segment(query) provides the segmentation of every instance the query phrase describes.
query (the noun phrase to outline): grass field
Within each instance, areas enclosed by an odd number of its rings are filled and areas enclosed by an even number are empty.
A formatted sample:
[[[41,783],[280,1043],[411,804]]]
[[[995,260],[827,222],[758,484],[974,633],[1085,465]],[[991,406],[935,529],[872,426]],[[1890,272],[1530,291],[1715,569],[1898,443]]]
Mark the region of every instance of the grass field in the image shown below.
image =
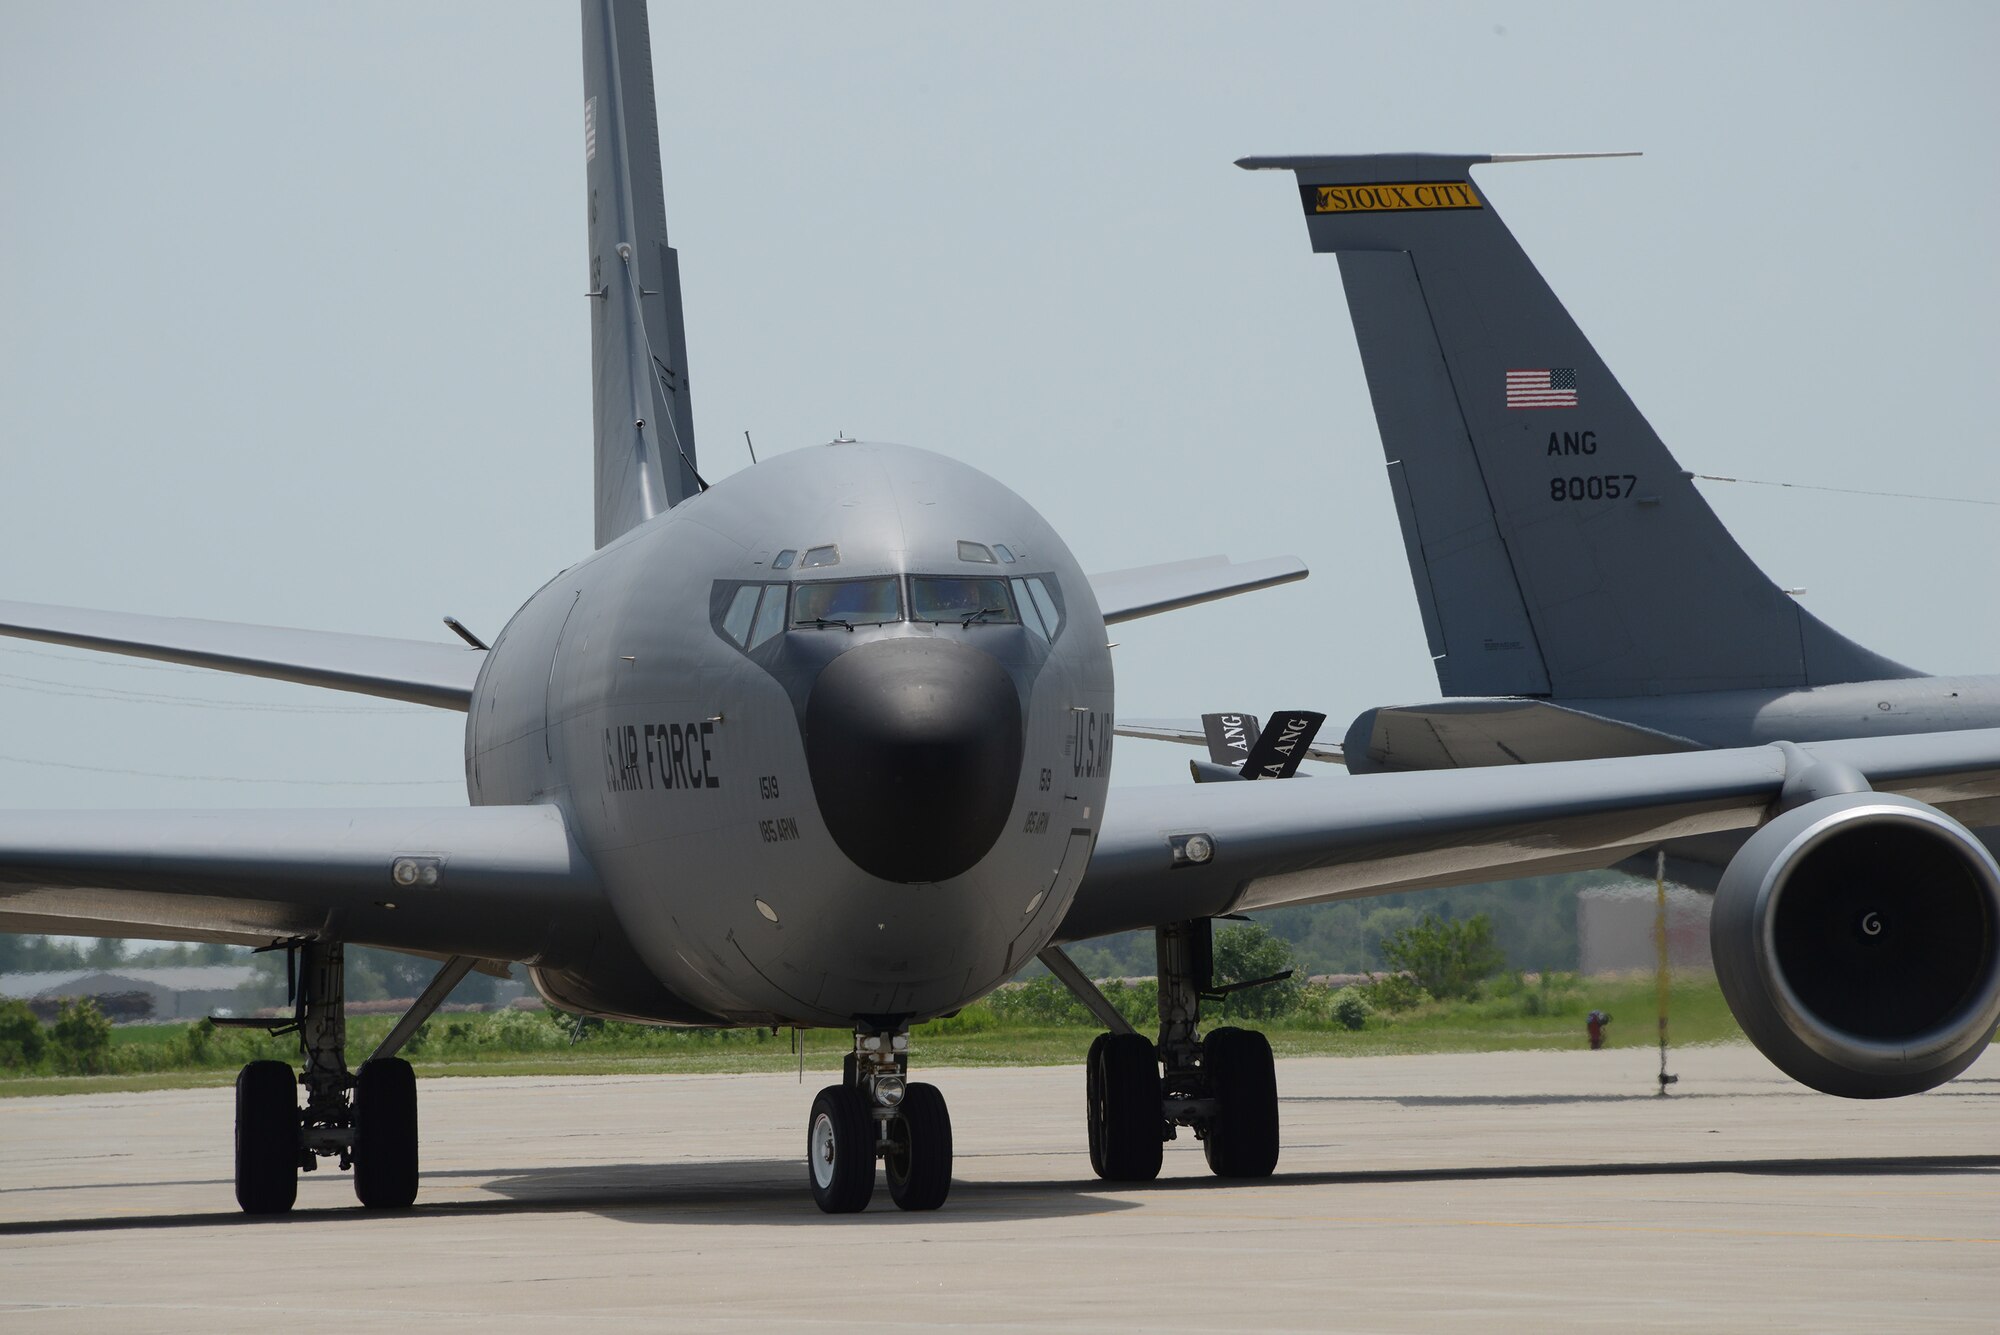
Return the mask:
[[[1289,1015],[1232,1021],[1265,1031],[1279,1057],[1447,1053],[1584,1047],[1584,1015],[1593,1008],[1610,1012],[1609,1044],[1620,1047],[1656,1045],[1655,993],[1652,979],[1559,979],[1547,986],[1501,979],[1475,1001],[1426,1003],[1401,1012],[1371,1014],[1362,1029],[1350,1029],[1310,1004]],[[795,1069],[801,1060],[789,1030],[655,1030],[626,1024],[587,1027],[579,1036],[572,1025],[540,1011],[437,1016],[404,1053],[423,1076],[774,1072]],[[0,1097],[229,1085],[242,1063],[259,1058],[296,1059],[296,1038],[179,1024],[119,1026],[98,1074],[0,1073]],[[1037,1016],[1002,995],[915,1030],[912,1049],[918,1066],[1079,1065],[1099,1027],[1073,1007]],[[1724,1042],[1741,1036],[1711,975],[1677,978],[1670,993],[1670,1036],[1676,1044]],[[804,1067],[814,1072],[837,1072],[851,1039],[843,1032],[821,1030],[804,1033]],[[349,1060],[357,1064],[394,1023],[391,1016],[370,1016],[349,1020]],[[1143,1033],[1151,1031],[1136,994],[1127,1008]]]

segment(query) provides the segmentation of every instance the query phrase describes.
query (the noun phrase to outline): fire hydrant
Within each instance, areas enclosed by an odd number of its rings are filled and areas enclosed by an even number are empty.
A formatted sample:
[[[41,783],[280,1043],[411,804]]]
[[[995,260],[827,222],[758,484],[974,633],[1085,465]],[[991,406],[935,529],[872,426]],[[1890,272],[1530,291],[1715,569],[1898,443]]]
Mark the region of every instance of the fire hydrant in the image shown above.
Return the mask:
[[[1606,1028],[1612,1019],[1608,1014],[1598,1010],[1592,1010],[1587,1017],[1587,1031],[1591,1050],[1601,1050],[1604,1045]]]

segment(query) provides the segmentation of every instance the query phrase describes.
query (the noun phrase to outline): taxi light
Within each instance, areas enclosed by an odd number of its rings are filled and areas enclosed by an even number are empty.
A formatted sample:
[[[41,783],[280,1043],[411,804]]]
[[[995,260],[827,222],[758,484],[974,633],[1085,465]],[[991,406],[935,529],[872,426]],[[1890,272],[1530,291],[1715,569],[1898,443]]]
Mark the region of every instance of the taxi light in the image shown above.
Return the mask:
[[[441,878],[442,859],[436,857],[406,856],[393,859],[390,871],[391,879],[396,885],[407,888],[417,886],[432,887],[438,885]]]

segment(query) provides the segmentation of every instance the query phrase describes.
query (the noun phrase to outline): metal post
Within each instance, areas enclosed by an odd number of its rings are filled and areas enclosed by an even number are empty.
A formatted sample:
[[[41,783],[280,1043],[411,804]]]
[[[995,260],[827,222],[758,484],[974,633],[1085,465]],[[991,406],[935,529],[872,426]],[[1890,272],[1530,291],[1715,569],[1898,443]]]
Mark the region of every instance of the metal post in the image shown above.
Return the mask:
[[[1665,854],[1663,848],[1656,851],[1656,918],[1654,929],[1656,952],[1656,989],[1657,1019],[1660,1066],[1658,1078],[1658,1095],[1666,1096],[1669,1086],[1677,1082],[1678,1077],[1668,1073],[1670,966],[1667,899],[1664,874]]]

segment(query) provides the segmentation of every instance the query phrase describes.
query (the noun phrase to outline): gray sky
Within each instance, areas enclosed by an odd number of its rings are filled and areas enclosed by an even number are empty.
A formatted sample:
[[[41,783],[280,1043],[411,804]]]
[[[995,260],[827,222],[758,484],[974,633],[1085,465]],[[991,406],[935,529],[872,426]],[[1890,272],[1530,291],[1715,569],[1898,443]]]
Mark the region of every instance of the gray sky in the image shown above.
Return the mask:
[[[1288,176],[1237,172],[1234,157],[1279,152],[1645,150],[1640,160],[1486,167],[1477,179],[1684,465],[1695,471],[2000,501],[2000,469],[1979,398],[1996,362],[1993,134],[2000,11],[1988,6],[1402,5],[671,6],[653,13],[671,233],[683,257],[696,428],[710,479],[743,467],[746,427],[765,455],[847,434],[932,447],[991,472],[1040,507],[1093,570],[1207,553],[1302,555],[1316,572],[1304,585],[1118,628],[1119,707],[1125,716],[1313,705],[1335,716],[1436,695],[1335,265],[1310,253]],[[0,6],[0,597],[435,639],[448,612],[491,637],[527,594],[591,544],[579,34],[573,5],[112,5]],[[460,715],[27,646],[0,658],[0,802],[12,807],[346,805],[462,801]],[[2000,552],[1994,508],[1707,485],[1706,494],[1748,550],[1838,630],[1934,671],[2000,671],[1989,578]],[[1188,752],[1134,741],[1120,749],[1120,782],[1175,781]],[[98,773],[97,769],[259,779],[250,784]]]

